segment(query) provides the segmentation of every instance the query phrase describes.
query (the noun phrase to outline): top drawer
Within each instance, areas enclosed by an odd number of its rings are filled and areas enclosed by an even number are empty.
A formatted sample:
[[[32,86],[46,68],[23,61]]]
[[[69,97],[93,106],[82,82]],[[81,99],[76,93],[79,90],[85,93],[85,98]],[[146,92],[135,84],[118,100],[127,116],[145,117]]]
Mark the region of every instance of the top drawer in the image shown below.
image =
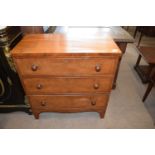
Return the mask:
[[[60,76],[76,76],[81,75],[85,76],[92,75],[96,75],[113,74],[115,70],[116,58],[106,57],[108,58],[81,58],[55,58],[55,59],[45,57],[47,58],[29,58],[19,59],[15,59],[16,64],[18,67],[19,72],[20,70],[21,75],[41,75]]]

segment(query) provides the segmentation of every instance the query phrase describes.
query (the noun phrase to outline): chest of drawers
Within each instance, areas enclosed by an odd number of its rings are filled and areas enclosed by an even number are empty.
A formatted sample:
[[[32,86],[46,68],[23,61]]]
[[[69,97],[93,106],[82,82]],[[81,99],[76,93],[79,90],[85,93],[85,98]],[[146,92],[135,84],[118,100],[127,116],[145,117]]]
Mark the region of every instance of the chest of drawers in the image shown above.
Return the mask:
[[[62,34],[36,34],[34,35],[29,35],[25,36],[19,44],[13,49],[12,54],[15,64],[16,68],[18,72],[23,86],[26,94],[28,97],[35,118],[39,118],[39,114],[42,112],[77,112],[94,111],[99,112],[101,118],[103,118],[105,113],[109,97],[113,82],[117,65],[121,52],[115,44],[111,39],[85,39],[81,40],[76,38],[69,38]]]

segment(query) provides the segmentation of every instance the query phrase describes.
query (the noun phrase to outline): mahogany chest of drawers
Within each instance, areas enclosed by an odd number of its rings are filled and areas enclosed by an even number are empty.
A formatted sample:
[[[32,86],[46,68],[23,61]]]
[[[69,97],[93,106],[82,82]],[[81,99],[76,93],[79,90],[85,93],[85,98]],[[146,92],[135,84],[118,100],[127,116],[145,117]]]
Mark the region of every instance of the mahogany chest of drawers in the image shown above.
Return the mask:
[[[65,35],[61,34],[33,34],[29,35],[26,35],[18,45],[13,49],[12,54],[15,64],[16,68],[18,72],[23,86],[26,94],[28,98],[34,115],[37,120],[41,112],[77,112],[94,111],[99,112],[101,118],[103,118],[105,113],[117,66],[118,61],[121,54],[121,52],[114,42],[110,39],[105,39],[89,38],[85,39],[71,38]]]

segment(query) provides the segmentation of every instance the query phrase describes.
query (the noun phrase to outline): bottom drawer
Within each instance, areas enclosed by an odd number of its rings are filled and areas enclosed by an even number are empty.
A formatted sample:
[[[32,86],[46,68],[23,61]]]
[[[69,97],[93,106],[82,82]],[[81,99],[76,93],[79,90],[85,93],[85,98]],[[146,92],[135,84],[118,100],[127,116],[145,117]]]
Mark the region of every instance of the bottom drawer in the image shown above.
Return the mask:
[[[106,107],[108,101],[109,95],[107,94],[101,94],[99,95],[77,95],[71,96],[67,95],[61,96],[63,95],[39,95],[29,96],[29,98],[32,109],[39,109],[45,111],[50,111],[55,110],[59,111],[59,109],[61,109],[68,108],[66,109],[73,108],[83,108],[84,111],[84,108],[89,109],[87,108],[94,109],[97,107]]]

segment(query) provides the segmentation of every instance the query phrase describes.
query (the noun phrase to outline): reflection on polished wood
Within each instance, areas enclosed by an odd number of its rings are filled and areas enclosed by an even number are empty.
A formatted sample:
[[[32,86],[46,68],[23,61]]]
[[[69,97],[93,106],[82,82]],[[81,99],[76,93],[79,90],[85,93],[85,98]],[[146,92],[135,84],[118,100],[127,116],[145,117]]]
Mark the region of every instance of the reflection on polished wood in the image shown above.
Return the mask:
[[[5,90],[4,85],[2,79],[0,79],[0,97],[4,95]]]
[[[16,47],[16,49],[12,51],[14,57],[22,56],[23,53],[25,58],[25,56],[32,56],[34,55],[36,58],[36,54],[37,52],[37,56],[44,56],[51,55],[56,57],[67,56],[72,56],[74,53],[74,56],[86,55],[92,53],[92,56],[106,55],[109,56],[113,54],[120,54],[120,51],[116,45],[109,37],[107,38],[103,38],[97,39],[99,38],[95,36],[91,38],[85,38],[81,39],[77,37],[73,37],[68,35],[58,34],[52,34],[54,35],[48,34],[40,34],[34,35],[36,34],[29,34],[31,35],[26,35],[22,41]]]
[[[96,39],[99,38],[103,38],[101,39],[108,37],[110,37],[116,42],[132,43],[134,42],[134,38],[126,31],[120,27],[116,26],[110,27],[74,27],[68,26],[70,27],[57,27],[57,28],[55,32],[56,33],[60,33],[65,34],[71,37],[82,38],[89,38],[94,37],[92,38],[96,37]]]

